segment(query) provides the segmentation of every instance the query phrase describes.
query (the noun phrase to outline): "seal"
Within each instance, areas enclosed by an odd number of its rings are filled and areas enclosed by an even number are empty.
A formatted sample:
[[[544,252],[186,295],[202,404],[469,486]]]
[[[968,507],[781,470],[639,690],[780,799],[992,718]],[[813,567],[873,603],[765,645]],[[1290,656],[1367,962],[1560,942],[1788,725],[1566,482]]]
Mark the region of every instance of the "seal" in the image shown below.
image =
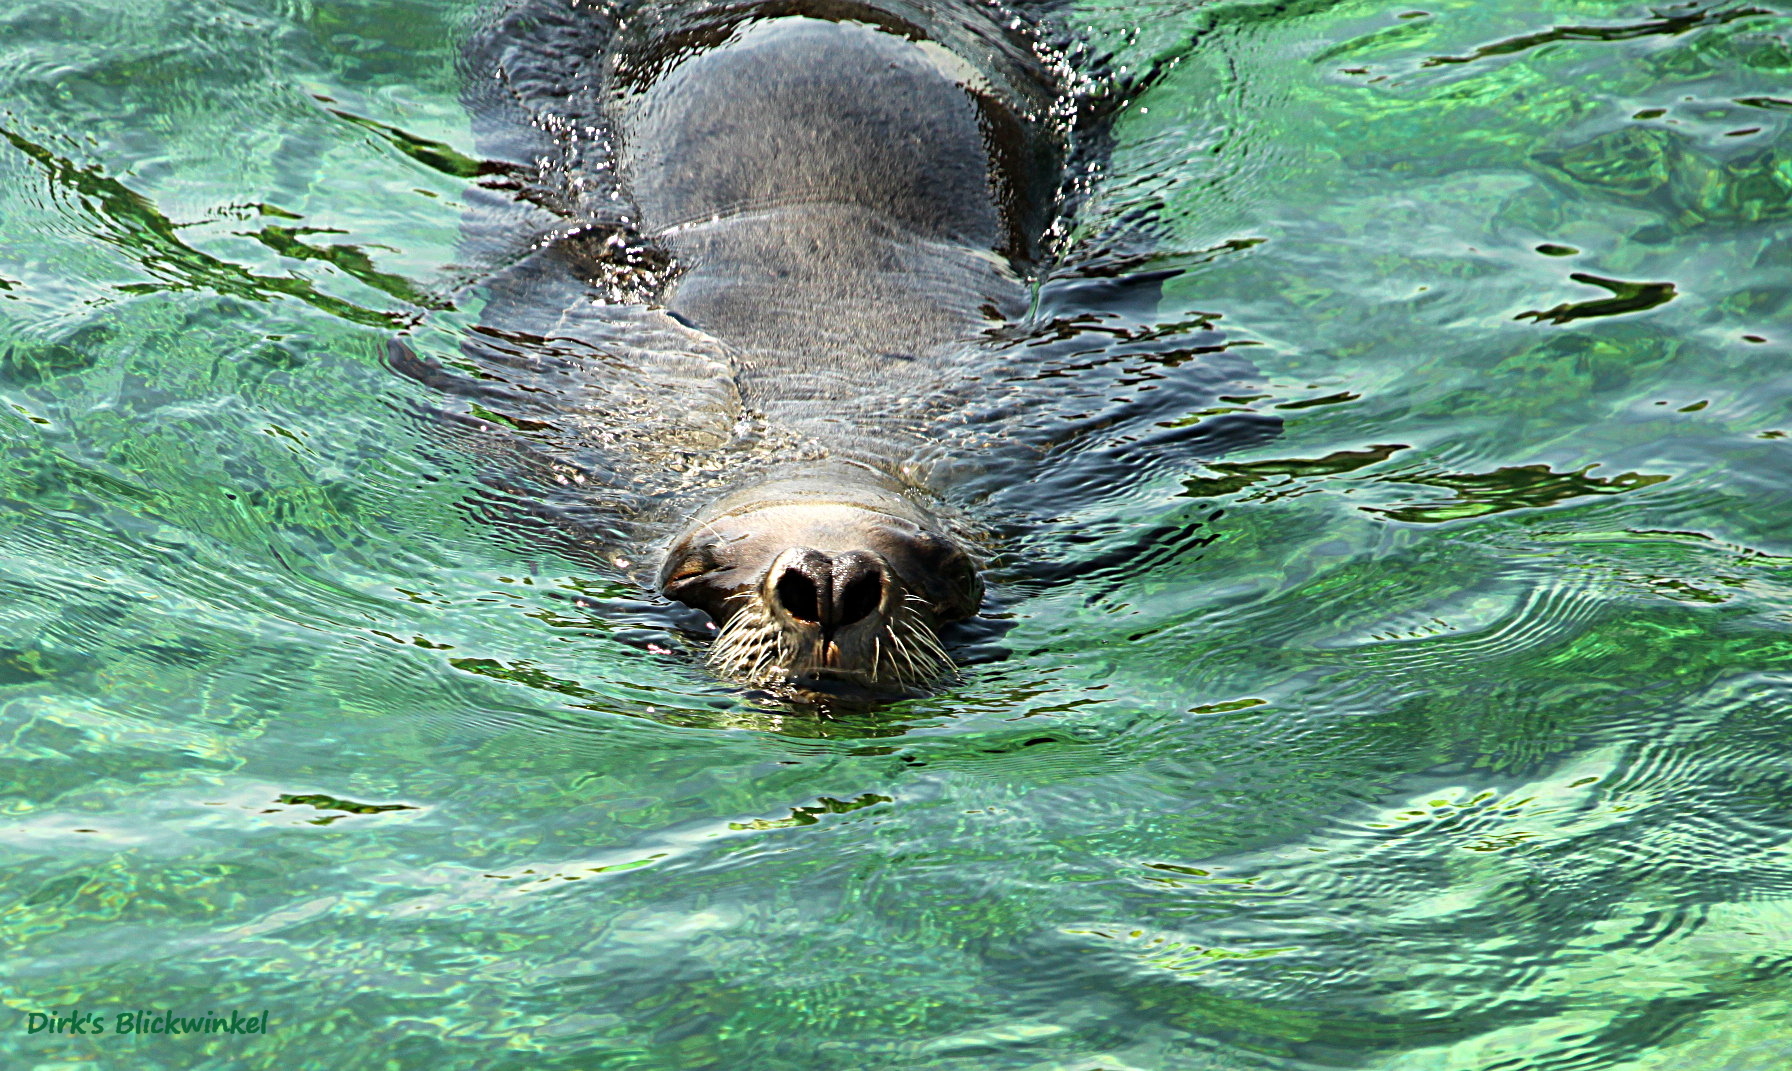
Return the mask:
[[[1031,558],[1026,538],[1137,482],[1275,438],[1280,419],[1238,401],[1271,396],[1257,371],[1203,311],[1163,317],[1161,283],[1218,252],[1162,253],[1153,220],[1135,198],[1098,196],[1111,142],[1107,121],[1182,53],[1133,76],[1109,70],[1054,22],[1057,0],[496,0],[478,19],[463,51],[463,92],[480,158],[459,167],[479,179],[466,190],[457,268],[478,308],[465,330],[431,336],[422,356],[394,339],[392,366],[454,401],[416,406],[433,439],[462,458],[481,486],[464,505],[512,553],[580,563],[616,592],[653,590],[668,602],[616,595],[611,611],[661,637],[669,626],[704,639],[718,673],[825,712],[835,696],[872,701],[924,689],[952,673],[955,639],[981,643],[1002,628],[984,610],[984,548],[1004,540],[1002,598],[1119,571],[1199,544],[1200,524],[1150,528],[1120,547]],[[1090,549],[1112,541],[1081,532],[1061,542]]]
[[[1045,115],[1053,94],[1043,66],[980,8],[958,13],[957,44],[994,42],[980,67],[922,28],[879,10],[817,0],[708,10],[671,21],[651,6],[617,34],[609,110],[620,140],[617,168],[636,209],[639,233],[668,251],[680,270],[660,299],[674,319],[726,346],[744,404],[817,443],[817,451],[697,507],[665,548],[657,582],[664,596],[708,613],[719,629],[708,660],[719,674],[748,684],[794,691],[912,691],[952,672],[940,627],[977,614],[984,590],[972,541],[907,465],[924,446],[889,417],[894,401],[925,395],[951,376],[954,356],[1027,307],[1026,267],[1037,254],[1062,156]]]

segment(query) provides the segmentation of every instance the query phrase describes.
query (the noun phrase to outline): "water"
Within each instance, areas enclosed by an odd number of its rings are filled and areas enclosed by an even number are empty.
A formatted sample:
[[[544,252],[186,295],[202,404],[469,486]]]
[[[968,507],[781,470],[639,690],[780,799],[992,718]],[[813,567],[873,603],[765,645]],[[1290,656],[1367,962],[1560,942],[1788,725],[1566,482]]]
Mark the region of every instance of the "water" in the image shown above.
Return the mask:
[[[741,695],[705,675],[674,621],[491,483],[507,446],[483,455],[429,414],[481,403],[394,371],[388,340],[451,359],[480,309],[484,271],[461,232],[478,152],[454,63],[484,16],[468,3],[141,3],[12,5],[0,21],[0,721],[4,728],[3,1047],[8,1067],[1283,1069],[1777,1069],[1792,1061],[1792,642],[1789,514],[1792,14],[1783,4],[1087,3],[1065,12],[1093,93],[1157,70],[1149,90],[1114,93],[1113,136],[1031,325],[1008,340],[1029,421],[1074,427],[1033,485],[972,473],[962,503],[1001,536],[992,623],[961,639],[965,679],[932,697],[830,718]],[[265,1036],[117,1036],[114,1014],[269,1010]],[[28,1034],[29,1011],[101,1011],[103,1036]],[[546,518],[602,524],[617,504],[566,485]],[[572,457],[570,431],[496,437]]]

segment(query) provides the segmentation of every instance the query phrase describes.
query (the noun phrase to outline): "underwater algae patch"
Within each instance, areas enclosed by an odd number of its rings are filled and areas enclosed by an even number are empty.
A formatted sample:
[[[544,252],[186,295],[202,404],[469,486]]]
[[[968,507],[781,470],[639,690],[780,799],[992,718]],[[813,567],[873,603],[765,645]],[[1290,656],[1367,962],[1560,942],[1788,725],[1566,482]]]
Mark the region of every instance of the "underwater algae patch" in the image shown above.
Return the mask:
[[[1606,289],[1612,293],[1611,298],[1560,304],[1546,311],[1530,311],[1518,314],[1515,319],[1560,325],[1587,318],[1618,315],[1645,311],[1667,303],[1676,296],[1676,287],[1670,282],[1639,283],[1603,278],[1586,273],[1577,273],[1570,276],[1573,281]]]
[[[194,248],[179,237],[178,228],[147,199],[105,173],[100,165],[81,167],[7,127],[0,127],[0,137],[39,166],[52,185],[71,192],[98,225],[93,237],[123,252],[138,267],[161,282],[121,284],[116,289],[129,294],[147,294],[169,290],[198,289],[260,302],[292,297],[342,320],[362,326],[395,329],[415,322],[418,316],[369,309],[320,291],[301,278],[260,275]],[[263,243],[281,253],[329,261],[376,289],[410,300],[423,297],[411,284],[373,268],[363,252],[351,246],[311,247],[299,242],[293,229],[275,227],[264,230]],[[271,214],[290,218],[292,214],[273,208]]]
[[[1597,463],[1569,472],[1558,472],[1543,464],[1506,466],[1488,473],[1447,473],[1388,477],[1389,482],[1436,487],[1455,492],[1452,500],[1398,507],[1363,507],[1366,511],[1399,521],[1414,523],[1440,523],[1513,510],[1547,507],[1585,496],[1621,494],[1665,482],[1670,476],[1629,472],[1608,478],[1588,475]]]

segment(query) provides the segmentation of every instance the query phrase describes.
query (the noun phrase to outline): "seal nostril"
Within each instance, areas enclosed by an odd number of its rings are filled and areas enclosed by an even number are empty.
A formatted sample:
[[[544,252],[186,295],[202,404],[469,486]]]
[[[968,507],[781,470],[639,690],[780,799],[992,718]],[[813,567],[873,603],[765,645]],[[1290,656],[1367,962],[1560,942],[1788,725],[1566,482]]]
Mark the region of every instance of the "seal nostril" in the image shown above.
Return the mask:
[[[817,587],[811,579],[794,567],[785,570],[774,588],[776,599],[793,618],[814,624],[820,624],[820,610]]]
[[[867,616],[877,609],[882,599],[882,574],[873,568],[854,573],[839,589],[835,623],[837,627],[849,625]]]

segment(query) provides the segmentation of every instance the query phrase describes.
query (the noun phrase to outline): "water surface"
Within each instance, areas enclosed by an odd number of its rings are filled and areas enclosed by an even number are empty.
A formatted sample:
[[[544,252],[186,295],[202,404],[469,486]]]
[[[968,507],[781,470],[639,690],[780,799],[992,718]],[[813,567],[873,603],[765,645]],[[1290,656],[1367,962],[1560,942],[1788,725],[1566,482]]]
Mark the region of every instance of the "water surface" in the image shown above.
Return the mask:
[[[1079,3],[1064,10],[1072,67],[1112,103],[1111,149],[1084,181],[1035,319],[1001,341],[1029,420],[1074,428],[1036,482],[969,475],[962,501],[1000,535],[992,625],[964,639],[965,678],[931,697],[829,718],[743,695],[711,679],[673,620],[608,566],[512,510],[493,461],[428,414],[507,415],[393,369],[388,342],[455,359],[503,253],[462,233],[482,176],[456,58],[488,16],[472,3],[50,2],[0,12],[0,805],[6,1064],[43,1068],[1257,1069],[1769,1071],[1792,1063],[1791,493],[1792,340],[1792,9],[1772,3]],[[270,1010],[267,1036],[49,1037],[24,1032],[30,1010]],[[618,504],[572,482],[554,516],[600,527]],[[541,443],[559,432],[518,426],[494,441]]]

